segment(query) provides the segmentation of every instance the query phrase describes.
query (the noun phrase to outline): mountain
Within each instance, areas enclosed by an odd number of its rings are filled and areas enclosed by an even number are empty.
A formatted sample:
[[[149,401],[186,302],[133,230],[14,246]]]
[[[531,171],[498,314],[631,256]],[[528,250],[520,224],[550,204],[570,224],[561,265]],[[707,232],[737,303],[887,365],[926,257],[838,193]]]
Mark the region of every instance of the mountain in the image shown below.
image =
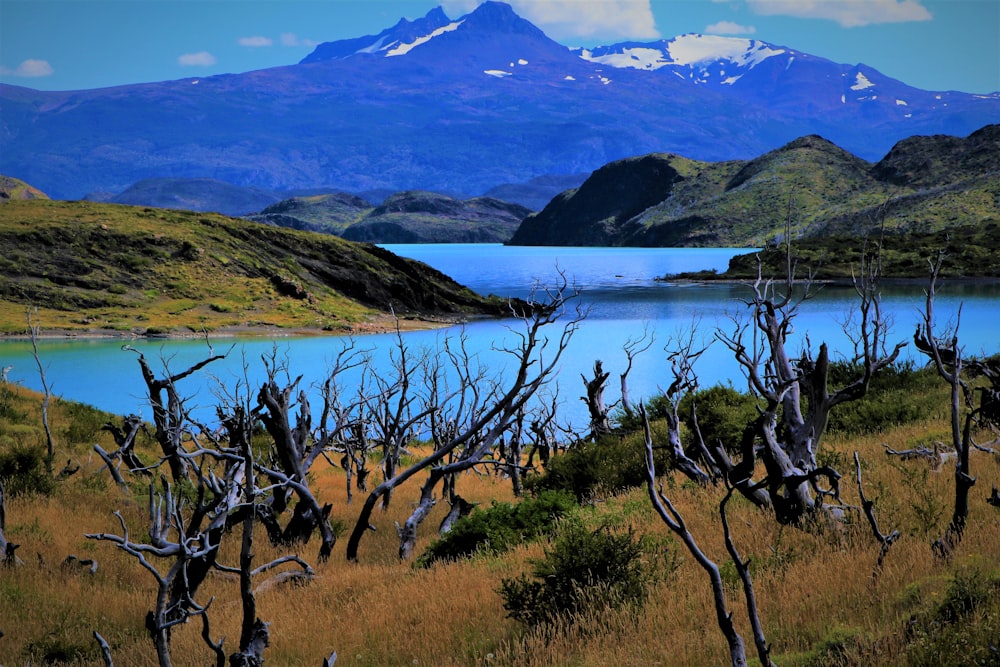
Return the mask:
[[[510,241],[511,245],[578,245],[589,246],[614,245],[623,224],[669,196],[675,183],[683,179],[683,166],[674,164],[680,159],[664,154],[656,154],[613,162],[596,171],[577,189],[568,190],[554,199],[539,213],[526,218]]]
[[[15,200],[48,199],[49,198],[46,194],[34,187],[18,179],[0,175],[0,203]]]
[[[208,211],[237,216],[257,211],[282,199],[278,194],[257,188],[239,186],[209,178],[150,178],[136,182],[120,193],[104,201],[129,205],[197,211]]]
[[[565,191],[540,212],[527,217],[510,242],[521,245],[762,246],[784,234],[787,221],[797,238],[869,235],[883,218],[886,231],[930,233],[953,227],[987,225],[1000,221],[1000,125],[989,125],[964,138],[941,135],[909,138],[896,144],[878,163],[870,163],[817,135],[805,136],[751,160],[704,162],[669,154],[655,154],[613,162],[594,172],[578,189]]]
[[[268,206],[258,213],[244,217],[258,222],[296,229],[339,235],[349,226],[357,222],[367,213],[372,210],[373,205],[361,197],[348,193],[337,192],[310,196],[289,198]]]
[[[8,202],[0,211],[0,312],[23,314],[27,307],[38,307],[38,320],[47,329],[148,334],[246,328],[325,329],[347,332],[392,326],[389,310],[402,317],[447,318],[499,313],[504,305],[481,297],[425,264],[397,256],[374,245],[352,243],[333,236],[283,229],[214,214],[95,203],[35,200]],[[8,333],[24,332],[24,317],[3,318]]]
[[[344,230],[342,236],[348,240],[378,243],[501,243],[509,240],[530,210],[522,206],[487,197],[459,200],[440,194],[416,191],[394,194],[358,221]]]
[[[149,178],[208,178],[272,192],[319,188],[326,191],[417,190],[444,192],[463,198],[505,183],[522,183],[543,175],[588,173],[609,162],[647,153],[671,153],[702,161],[746,160],[776,149],[801,136],[820,135],[867,161],[880,159],[898,141],[918,134],[963,136],[1000,118],[1000,93],[988,95],[922,91],[885,76],[863,64],[839,64],[785,47],[754,40],[692,35],[647,43],[632,42],[576,51],[555,42],[503,3],[487,2],[462,17],[450,20],[440,8],[415,21],[402,21],[379,34],[322,44],[299,64],[250,72],[92,90],[47,92],[6,85],[0,87],[0,172],[21,177],[58,198],[77,198],[94,191],[120,192],[138,180]]]
[[[558,175],[547,175],[539,176],[522,183],[508,183],[495,186],[487,191],[482,195],[521,205],[533,211],[538,211],[545,207],[554,197],[568,189],[575,188],[584,182],[590,174],[582,174]]]

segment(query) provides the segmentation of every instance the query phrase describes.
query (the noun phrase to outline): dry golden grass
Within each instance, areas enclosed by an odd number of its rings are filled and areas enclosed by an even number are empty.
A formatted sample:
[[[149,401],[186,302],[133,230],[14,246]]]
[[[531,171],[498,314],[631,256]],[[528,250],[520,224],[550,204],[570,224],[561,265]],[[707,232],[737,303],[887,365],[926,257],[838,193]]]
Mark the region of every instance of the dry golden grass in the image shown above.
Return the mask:
[[[530,570],[530,559],[543,556],[544,544],[525,545],[509,553],[419,569],[398,561],[395,523],[404,521],[418,497],[417,483],[399,488],[388,511],[374,513],[375,532],[363,537],[358,563],[345,562],[345,535],[327,563],[316,563],[316,542],[296,550],[316,568],[316,579],[307,585],[272,587],[258,595],[258,615],[271,623],[272,642],[264,657],[273,665],[317,665],[335,649],[339,665],[554,665],[718,665],[727,663],[727,648],[717,626],[707,576],[677,542],[672,544],[683,560],[677,571],[656,585],[642,610],[609,612],[586,618],[548,637],[529,633],[506,617],[498,591],[501,580]],[[943,531],[950,517],[954,483],[951,467],[931,472],[925,463],[890,461],[880,443],[901,449],[943,429],[943,421],[933,421],[874,437],[828,440],[825,447],[840,453],[844,502],[859,505],[851,455],[857,449],[865,464],[864,483],[885,532],[898,528],[904,536],[894,545],[878,578],[872,577],[878,549],[863,519],[847,526],[802,530],[782,527],[738,497],[729,504],[729,515],[737,546],[752,565],[764,629],[780,665],[791,665],[839,627],[880,642],[876,664],[905,664],[901,636],[909,618],[943,596],[952,575],[975,567],[997,573],[1000,556],[1000,512],[983,501],[992,485],[1000,486],[998,458],[981,452],[973,454],[973,471],[978,477],[966,536],[949,564],[934,560],[929,543]],[[112,511],[120,509],[137,537],[145,534],[146,511],[142,492],[126,498],[81,448],[74,451],[83,470],[60,484],[51,497],[17,497],[7,503],[7,538],[20,544],[24,566],[0,571],[0,665],[20,665],[57,646],[82,652],[74,664],[100,664],[92,632],[96,629],[110,642],[117,665],[152,665],[156,660],[142,621],[153,600],[153,578],[112,544],[84,539],[83,533],[120,530]],[[676,477],[663,477],[665,489],[705,551],[720,564],[727,562],[718,513],[721,489],[698,489]],[[669,532],[652,511],[643,489],[600,501],[582,511],[588,522],[634,527],[639,531],[668,537]],[[233,651],[239,635],[240,607],[236,582],[232,578],[213,574],[198,594],[202,603],[215,596],[210,611],[213,637],[226,636],[226,650]],[[312,482],[321,501],[334,503],[334,518],[351,528],[364,499],[361,493],[347,506],[342,471],[320,467]],[[174,665],[205,665],[212,659],[200,636],[201,624],[193,621],[172,633]],[[484,503],[512,498],[509,481],[467,473],[458,482],[463,497]],[[60,563],[70,553],[99,560],[97,575],[62,571]],[[730,586],[729,601],[738,628],[749,643],[750,633],[740,591]],[[417,554],[429,543],[445,509],[438,506],[422,527]],[[268,545],[261,531],[254,550],[257,564],[284,553]],[[239,540],[234,536],[224,546],[222,561],[236,564]],[[873,664],[872,656],[859,654],[851,664]]]

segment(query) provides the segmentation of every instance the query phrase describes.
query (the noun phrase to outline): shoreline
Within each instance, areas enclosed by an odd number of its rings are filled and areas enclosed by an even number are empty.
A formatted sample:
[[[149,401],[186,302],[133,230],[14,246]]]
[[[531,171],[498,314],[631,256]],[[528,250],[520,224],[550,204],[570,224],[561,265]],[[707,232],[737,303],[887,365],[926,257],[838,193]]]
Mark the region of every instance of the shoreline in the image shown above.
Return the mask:
[[[362,324],[335,331],[302,326],[285,328],[265,325],[241,325],[221,327],[207,331],[194,331],[187,327],[181,327],[187,331],[158,332],[149,334],[134,330],[124,331],[109,329],[69,329],[59,328],[41,329],[35,339],[40,340],[169,340],[289,338],[331,336],[361,336],[390,333],[398,329],[405,332],[438,329],[459,325],[470,321],[471,316],[440,317],[420,316],[394,318],[388,314]],[[33,337],[26,332],[0,334],[0,341],[29,341]]]

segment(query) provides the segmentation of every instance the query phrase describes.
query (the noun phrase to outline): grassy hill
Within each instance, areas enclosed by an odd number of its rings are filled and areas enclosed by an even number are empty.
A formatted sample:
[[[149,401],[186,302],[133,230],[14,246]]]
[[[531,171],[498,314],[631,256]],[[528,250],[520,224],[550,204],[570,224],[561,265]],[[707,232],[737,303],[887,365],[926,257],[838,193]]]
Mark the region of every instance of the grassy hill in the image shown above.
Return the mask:
[[[0,203],[6,202],[12,200],[48,199],[47,195],[36,188],[19,179],[6,176],[0,174]]]
[[[672,155],[656,154],[609,164],[596,172],[578,189],[563,193],[541,212],[526,218],[513,242],[534,245],[712,246],[763,246],[784,235],[787,221],[795,238],[869,235],[883,222],[888,231],[929,233],[960,226],[983,226],[1000,221],[1000,125],[989,125],[965,138],[945,136],[913,137],[897,144],[883,159],[872,165],[818,136],[806,136],[750,161],[699,162]],[[669,176],[656,181],[660,189],[650,188],[635,167],[646,162]],[[608,202],[613,200],[619,207],[609,213]]]
[[[527,208],[488,197],[481,197],[463,200],[437,193],[421,191],[405,191],[390,196],[382,204],[365,214],[363,218],[343,231],[342,236],[350,240],[380,243],[496,243],[508,241],[521,222],[530,212]]]
[[[246,217],[255,221],[284,227],[339,235],[349,226],[358,221],[373,208],[372,204],[357,196],[348,193],[337,192],[333,193],[289,198],[268,206],[256,214]]]
[[[399,257],[374,246],[351,243],[335,237],[268,226],[212,214],[85,202],[13,201],[0,208],[0,306],[0,333],[23,333],[26,308],[38,307],[38,319],[46,329],[127,332],[146,334],[224,329],[267,328],[357,331],[383,326],[390,307],[398,316],[434,317],[496,312],[497,307],[428,266]]]

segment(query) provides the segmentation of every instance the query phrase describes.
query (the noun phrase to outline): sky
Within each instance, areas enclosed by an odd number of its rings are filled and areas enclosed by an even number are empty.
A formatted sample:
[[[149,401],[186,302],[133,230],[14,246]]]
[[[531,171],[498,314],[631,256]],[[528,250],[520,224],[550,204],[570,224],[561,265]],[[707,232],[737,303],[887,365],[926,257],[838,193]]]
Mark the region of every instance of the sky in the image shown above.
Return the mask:
[[[44,90],[75,90],[245,71],[297,63],[321,42],[375,34],[404,18],[416,19],[440,4],[448,16],[455,19],[475,8],[479,0],[0,0],[0,82]],[[907,84],[924,90],[987,93],[1000,91],[1000,0],[507,0],[517,12],[564,45],[587,47],[629,40],[650,41],[694,32],[753,38],[847,64],[863,63]]]

